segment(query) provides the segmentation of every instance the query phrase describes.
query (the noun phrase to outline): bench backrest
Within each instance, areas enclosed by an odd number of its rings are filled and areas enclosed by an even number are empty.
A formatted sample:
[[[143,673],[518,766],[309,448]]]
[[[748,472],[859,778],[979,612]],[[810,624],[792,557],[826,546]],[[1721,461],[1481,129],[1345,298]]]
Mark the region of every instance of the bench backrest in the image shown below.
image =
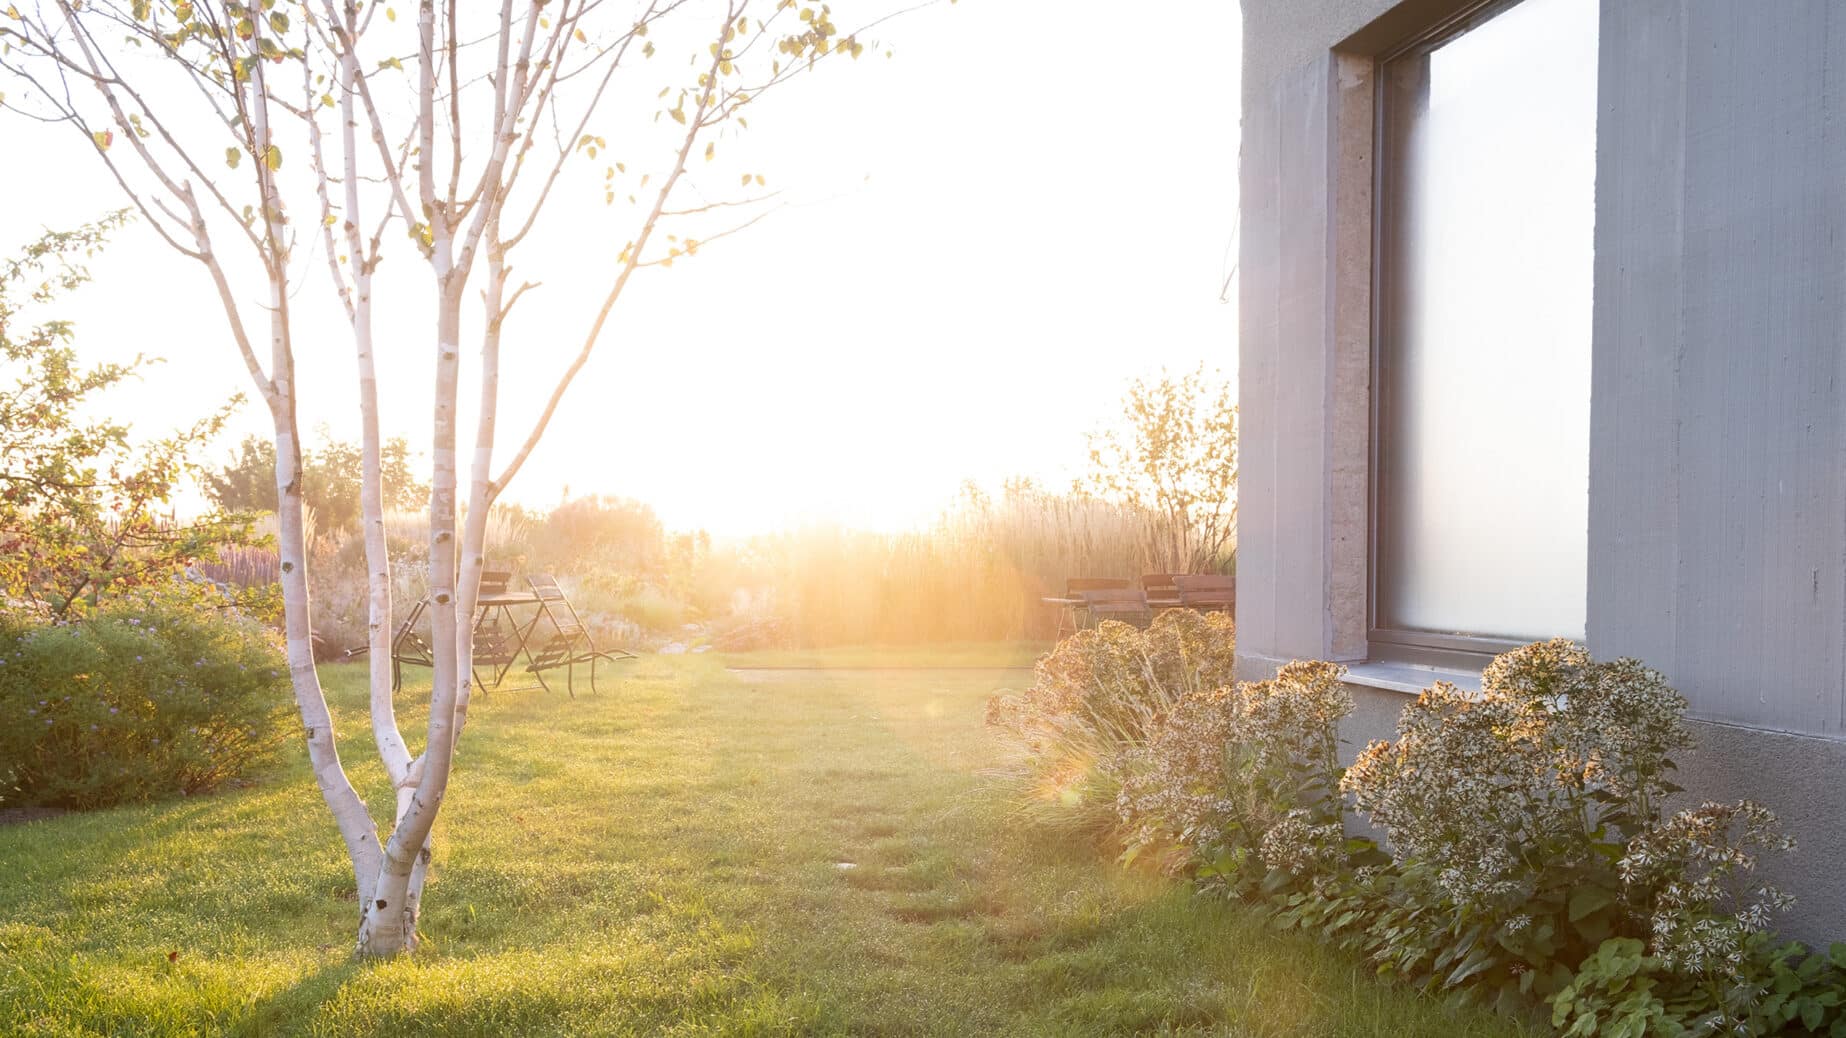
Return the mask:
[[[1141,583],[1143,590],[1151,594],[1161,592],[1173,592],[1177,590],[1177,586],[1174,581],[1176,574],[1166,573],[1142,574]]]
[[[1212,575],[1176,575],[1174,579],[1183,605],[1235,605],[1236,581],[1234,576]]]
[[[1140,603],[1145,601],[1145,596],[1143,592],[1137,589],[1096,589],[1083,591],[1079,594],[1086,602],[1095,603],[1114,603],[1127,602]]]

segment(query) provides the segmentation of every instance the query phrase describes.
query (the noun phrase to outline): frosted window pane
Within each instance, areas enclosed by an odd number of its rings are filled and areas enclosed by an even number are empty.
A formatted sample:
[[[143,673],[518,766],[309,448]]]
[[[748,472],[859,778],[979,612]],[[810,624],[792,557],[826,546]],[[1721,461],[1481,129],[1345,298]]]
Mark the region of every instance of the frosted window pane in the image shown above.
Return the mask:
[[[1522,639],[1585,635],[1587,509],[1598,0],[1525,0],[1439,46],[1394,60],[1385,67],[1381,362],[1379,623],[1382,627]]]

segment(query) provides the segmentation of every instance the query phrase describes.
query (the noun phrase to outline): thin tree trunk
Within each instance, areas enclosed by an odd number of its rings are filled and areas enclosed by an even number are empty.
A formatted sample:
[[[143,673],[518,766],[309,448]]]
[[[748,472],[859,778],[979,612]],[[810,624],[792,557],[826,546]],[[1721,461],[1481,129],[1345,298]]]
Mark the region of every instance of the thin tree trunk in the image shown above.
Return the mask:
[[[384,495],[381,454],[382,450],[372,317],[373,256],[368,254],[358,223],[360,216],[357,117],[355,106],[358,71],[355,58],[349,53],[342,55],[341,118],[347,249],[352,271],[351,319],[357,359],[362,437],[361,521],[368,581],[368,658],[370,711],[375,744],[390,781],[399,789],[408,781],[411,759],[395,717],[393,697],[392,639],[394,632],[390,562],[384,524]]]
[[[456,702],[469,671],[459,665],[456,530],[456,403],[458,387],[461,278],[450,276],[448,237],[438,238],[436,263],[441,285],[433,432],[430,526],[429,614],[432,618],[433,684],[427,740],[423,754],[412,765],[410,778],[399,790],[398,821],[387,844],[371,897],[363,902],[358,945],[361,954],[381,956],[414,950],[421,889],[411,896],[412,878],[426,862],[428,838],[444,797],[452,759]]]
[[[313,658],[302,500],[300,489],[300,453],[290,395],[278,392],[279,403],[273,408],[277,449],[278,533],[277,540],[284,605],[284,629],[291,682],[304,727],[311,765],[322,796],[331,811],[353,864],[356,888],[361,899],[368,898],[381,858],[376,828],[340,763],[333,724]],[[278,373],[278,389],[285,387],[286,374]]]
[[[361,900],[366,898],[381,855],[376,827],[340,763],[332,718],[319,680],[314,657],[301,480],[301,453],[296,404],[289,295],[286,289],[288,255],[286,217],[268,154],[272,144],[267,92],[259,60],[246,83],[246,104],[263,228],[262,249],[269,285],[271,372],[268,394],[275,433],[279,569],[284,601],[284,632],[291,682],[303,724],[315,778],[353,862],[356,889]],[[248,44],[252,58],[260,55],[260,41],[253,32]],[[260,19],[260,4],[248,4],[249,18]],[[196,219],[202,242],[204,221]],[[213,274],[222,276],[213,262]]]
[[[489,273],[484,295],[486,324],[481,349],[481,380],[477,413],[476,443],[470,473],[468,507],[463,534],[459,600],[465,616],[472,617],[476,608],[485,561],[485,536],[495,491],[492,481],[492,466],[497,412],[498,366],[501,329],[507,308],[503,301],[508,273],[498,239],[500,223],[495,218],[487,229]],[[472,674],[473,624],[470,618],[458,640],[457,664],[465,673]],[[459,689],[455,715],[456,739],[465,728],[473,685],[470,680]]]

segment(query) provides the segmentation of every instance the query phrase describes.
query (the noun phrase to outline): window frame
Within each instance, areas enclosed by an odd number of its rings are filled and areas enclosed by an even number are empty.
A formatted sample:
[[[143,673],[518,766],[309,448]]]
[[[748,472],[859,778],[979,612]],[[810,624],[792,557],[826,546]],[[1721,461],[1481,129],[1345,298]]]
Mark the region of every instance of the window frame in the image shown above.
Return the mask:
[[[1390,350],[1385,342],[1392,297],[1386,252],[1391,232],[1396,230],[1388,186],[1392,165],[1387,123],[1388,65],[1415,53],[1439,47],[1518,5],[1524,0],[1474,0],[1376,53],[1372,63],[1372,203],[1370,245],[1370,382],[1368,396],[1366,635],[1368,659],[1477,671],[1492,657],[1527,644],[1524,640],[1459,633],[1445,633],[1389,626],[1379,612],[1386,569],[1382,542],[1384,442]]]

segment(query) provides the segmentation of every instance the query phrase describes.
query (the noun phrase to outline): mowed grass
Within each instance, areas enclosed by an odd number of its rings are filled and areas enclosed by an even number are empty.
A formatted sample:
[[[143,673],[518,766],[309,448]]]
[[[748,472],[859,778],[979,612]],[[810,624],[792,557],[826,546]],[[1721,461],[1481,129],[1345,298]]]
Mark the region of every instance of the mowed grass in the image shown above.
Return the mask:
[[[740,668],[885,669],[1028,669],[1054,645],[1050,642],[1030,641],[995,641],[991,642],[955,642],[932,645],[878,645],[779,650],[718,654],[728,666]]]
[[[982,726],[983,702],[995,687],[1023,680],[1018,671],[737,671],[708,657],[652,657],[630,665],[596,697],[513,693],[478,699],[436,838],[436,866],[426,899],[423,952],[396,962],[355,962],[353,879],[300,755],[250,787],[205,797],[0,828],[0,1033],[11,1035],[284,1035],[1512,1035],[1517,1025],[1446,1007],[1372,978],[1370,969],[1303,938],[1270,932],[1238,906],[1192,895],[1182,884],[1117,868],[1096,852],[1020,826],[982,774],[1002,752]],[[363,671],[328,667],[349,769],[383,814],[387,798],[362,725]],[[414,724],[414,690],[400,707]]]

